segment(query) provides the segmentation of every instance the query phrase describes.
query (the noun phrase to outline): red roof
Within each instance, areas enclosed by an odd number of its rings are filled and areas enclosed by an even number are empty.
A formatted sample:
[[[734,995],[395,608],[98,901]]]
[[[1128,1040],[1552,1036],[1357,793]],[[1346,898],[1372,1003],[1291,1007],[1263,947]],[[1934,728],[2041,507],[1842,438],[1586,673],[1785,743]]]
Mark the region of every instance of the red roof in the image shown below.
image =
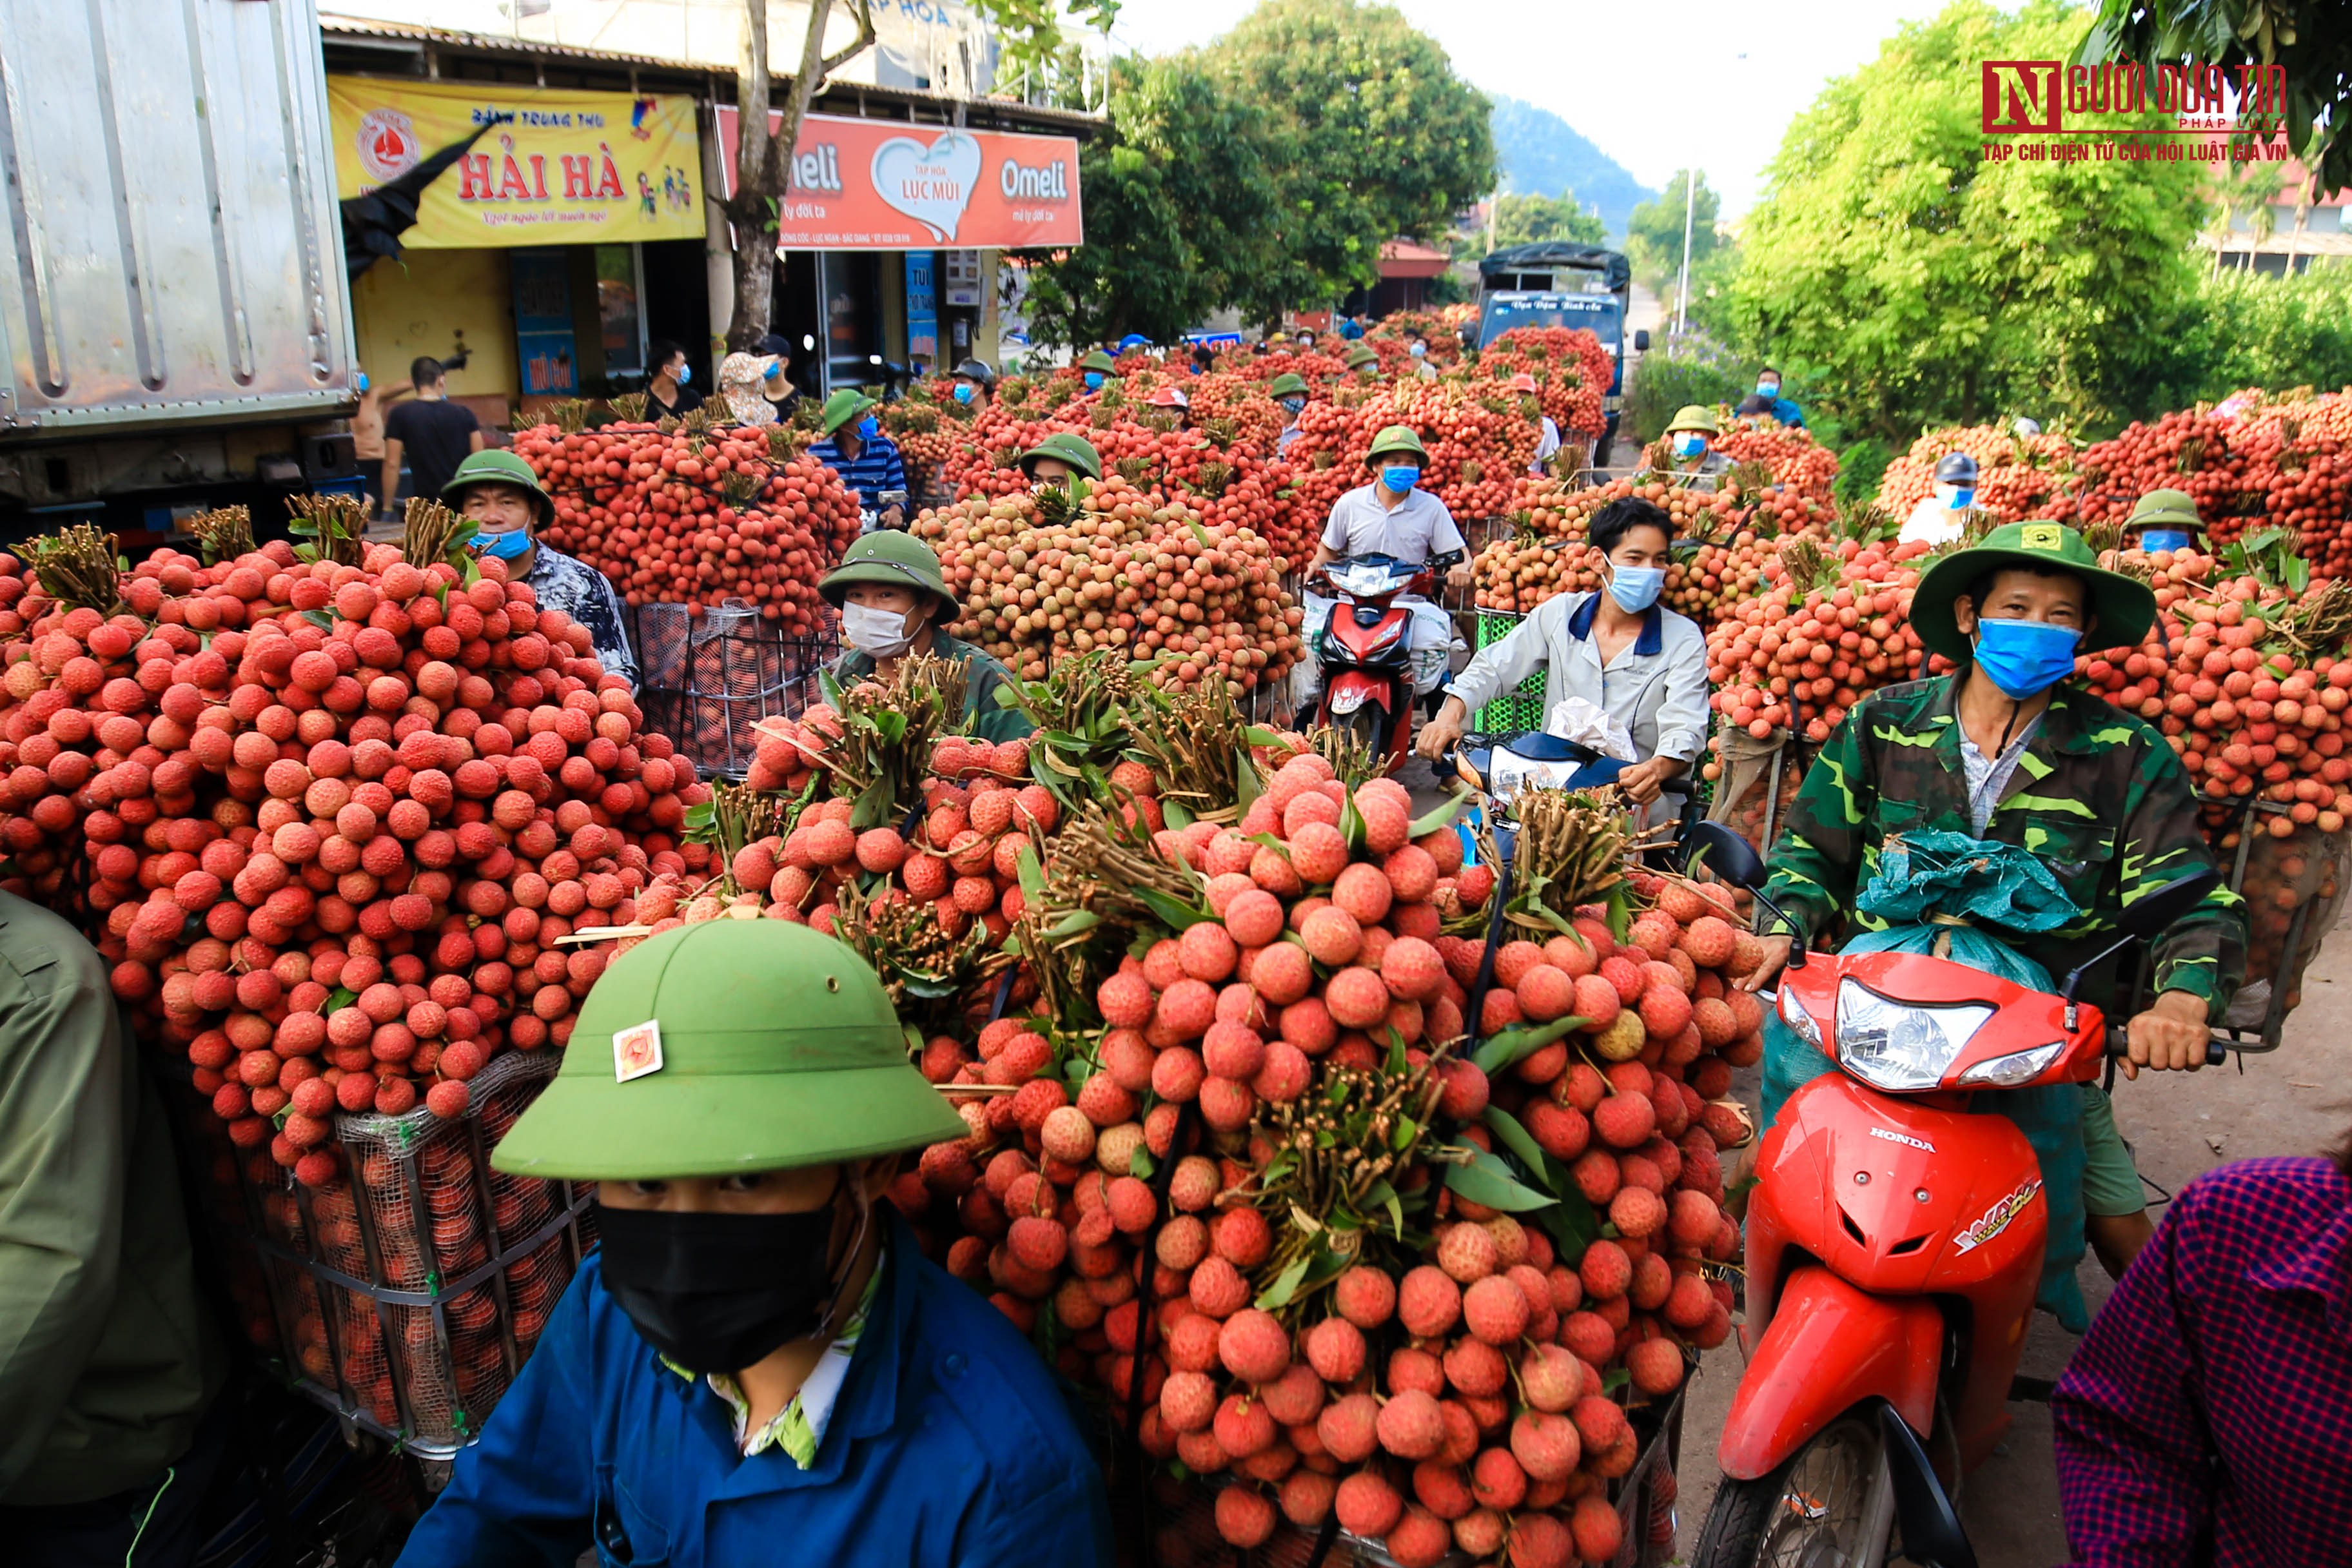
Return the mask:
[[[1448,254],[1402,238],[1382,242],[1379,255],[1379,275],[1383,279],[1431,279],[1443,275],[1450,262]]]

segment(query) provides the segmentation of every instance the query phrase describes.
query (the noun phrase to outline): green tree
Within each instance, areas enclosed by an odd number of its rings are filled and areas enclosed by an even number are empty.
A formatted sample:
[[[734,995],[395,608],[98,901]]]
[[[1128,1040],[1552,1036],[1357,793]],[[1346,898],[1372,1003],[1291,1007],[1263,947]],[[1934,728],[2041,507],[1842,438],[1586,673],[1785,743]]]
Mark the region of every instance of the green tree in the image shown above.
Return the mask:
[[[1741,345],[1789,368],[1814,367],[1815,396],[1853,433],[1907,441],[1924,424],[1981,419],[2004,409],[2070,416],[2083,426],[2110,426],[2139,412],[2170,347],[2164,335],[2196,281],[2187,247],[2208,207],[2205,165],[2189,161],[1988,161],[1983,153],[1979,61],[2063,58],[2083,26],[2084,14],[2036,0],[2011,17],[1977,0],[1959,0],[1931,21],[1906,26],[1857,73],[1834,80],[1791,125],[1770,169],[1766,198],[1747,221],[1732,308]],[[2101,117],[2110,129],[2156,129],[2156,116]]]
[[[1694,171],[1678,169],[1658,198],[1634,206],[1627,227],[1627,253],[1635,271],[1648,288],[1663,295],[1679,281],[1685,226],[1686,196]],[[1720,195],[1708,187],[1703,171],[1697,173],[1695,198],[1688,203],[1690,246],[1694,273],[1722,243],[1715,228],[1720,211]]]
[[[1262,115],[1234,99],[1192,53],[1149,60],[1128,57],[1114,61],[1109,92],[1110,132],[1086,143],[1080,154],[1080,180],[1087,205],[1087,243],[1038,264],[1033,271],[1029,313],[1043,341],[1073,344],[1103,341],[1135,331],[1159,342],[1171,342],[1213,311],[1234,301],[1274,209],[1263,156],[1265,134]]]
[[[2352,121],[2352,5],[2344,0],[2104,0],[2074,58],[2080,63],[2130,59],[2151,68],[2162,62],[2221,65],[2231,68],[2233,89],[2242,79],[2235,73],[2248,65],[2282,67],[2284,77],[2284,128],[2296,157],[2317,174],[2322,195],[2352,185],[2352,138],[2344,132]]]
[[[1272,320],[1288,307],[1339,295],[1376,279],[1379,246],[1390,237],[1441,236],[1454,216],[1493,184],[1496,163],[1486,98],[1455,75],[1444,50],[1391,7],[1347,0],[1265,0],[1236,27],[1207,47],[1207,63],[1236,99],[1265,114],[1269,134],[1265,160],[1275,215],[1256,237],[1241,305],[1256,320]]]
[[[1510,193],[1496,198],[1493,236],[1496,248],[1545,241],[1563,241],[1593,245],[1604,244],[1608,234],[1605,223],[1598,215],[1585,211],[1571,192],[1557,197]]]

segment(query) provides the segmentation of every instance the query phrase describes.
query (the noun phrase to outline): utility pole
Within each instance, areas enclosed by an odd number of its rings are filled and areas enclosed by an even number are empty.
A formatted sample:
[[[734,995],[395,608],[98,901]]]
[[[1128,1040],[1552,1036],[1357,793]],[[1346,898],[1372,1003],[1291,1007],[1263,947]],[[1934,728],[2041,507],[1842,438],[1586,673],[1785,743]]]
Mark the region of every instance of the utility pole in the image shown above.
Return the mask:
[[[1687,298],[1695,205],[1695,193],[1696,172],[1693,169],[1685,169],[1686,200],[1685,220],[1678,289],[1675,332],[1679,336],[1685,331]]]

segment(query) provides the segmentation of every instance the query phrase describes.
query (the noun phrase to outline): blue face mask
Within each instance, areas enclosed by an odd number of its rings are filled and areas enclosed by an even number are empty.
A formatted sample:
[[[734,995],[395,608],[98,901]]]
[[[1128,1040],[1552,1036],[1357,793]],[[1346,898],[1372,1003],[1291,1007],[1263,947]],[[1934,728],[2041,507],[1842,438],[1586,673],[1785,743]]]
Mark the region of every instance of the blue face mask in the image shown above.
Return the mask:
[[[1955,511],[1966,510],[1973,503],[1973,487],[1944,483],[1938,483],[1936,488],[1937,495],[1941,498],[1947,509]]]
[[[1693,432],[1677,432],[1672,438],[1672,450],[1675,456],[1687,458],[1699,456],[1706,450],[1706,439],[1702,435]]]
[[[856,434],[861,442],[869,442],[875,439],[879,434],[878,423],[872,416],[867,416],[860,421],[856,427]]]
[[[1757,395],[1768,399],[1778,399],[1780,393],[1780,386],[1775,383],[1759,383],[1756,388]]]
[[[370,386],[370,379],[364,372],[360,372],[356,376],[355,383],[356,390],[362,395],[368,391]]]
[[[2081,631],[2034,620],[1979,619],[1975,647],[1976,662],[2004,694],[2020,701],[2041,693],[2073,673]]]
[[[690,364],[681,363],[675,374],[675,381],[678,385],[683,386],[689,383],[691,378],[691,369]]]
[[[969,405],[976,396],[976,386],[970,383],[958,383],[953,389],[952,395],[958,403]]]
[[[1303,396],[1290,395],[1279,400],[1281,407],[1288,414],[1295,416],[1303,411],[1307,400]]]
[[[1664,568],[1612,564],[1608,587],[1612,597],[1622,609],[1631,614],[1643,613],[1655,604],[1663,590],[1665,574]]]
[[[515,559],[530,547],[531,541],[528,529],[515,529],[509,531],[475,535],[477,554],[506,560]]]
[[[1416,486],[1420,471],[1417,467],[1407,465],[1385,465],[1381,471],[1382,484],[1391,491],[1401,494],[1411,491]]]
[[[1085,372],[1084,384],[1088,391],[1098,391],[1104,384],[1105,376],[1101,372]]]
[[[2144,552],[2153,552],[2163,551],[2187,551],[2190,546],[2189,533],[2185,530],[2147,528],[2140,533],[2139,546]]]

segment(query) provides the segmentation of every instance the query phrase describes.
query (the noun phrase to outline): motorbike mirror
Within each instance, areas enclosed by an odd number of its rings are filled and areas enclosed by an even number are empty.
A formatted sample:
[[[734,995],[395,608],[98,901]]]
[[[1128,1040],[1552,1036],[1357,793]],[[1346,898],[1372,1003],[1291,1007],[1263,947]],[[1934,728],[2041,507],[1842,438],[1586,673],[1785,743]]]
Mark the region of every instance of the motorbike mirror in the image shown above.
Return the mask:
[[[1763,862],[1745,838],[1721,822],[1702,821],[1693,825],[1685,838],[1684,848],[1685,869],[1694,869],[1702,861],[1717,878],[1751,892],[1762,885],[1767,874]]]
[[[2117,922],[2118,930],[2142,941],[2152,939],[2193,910],[2222,879],[2218,868],[2207,868],[2163,885],[2126,905]]]
[[[1636,330],[1634,346],[1636,353],[1648,353],[1650,346],[1650,333],[1645,330]]]

